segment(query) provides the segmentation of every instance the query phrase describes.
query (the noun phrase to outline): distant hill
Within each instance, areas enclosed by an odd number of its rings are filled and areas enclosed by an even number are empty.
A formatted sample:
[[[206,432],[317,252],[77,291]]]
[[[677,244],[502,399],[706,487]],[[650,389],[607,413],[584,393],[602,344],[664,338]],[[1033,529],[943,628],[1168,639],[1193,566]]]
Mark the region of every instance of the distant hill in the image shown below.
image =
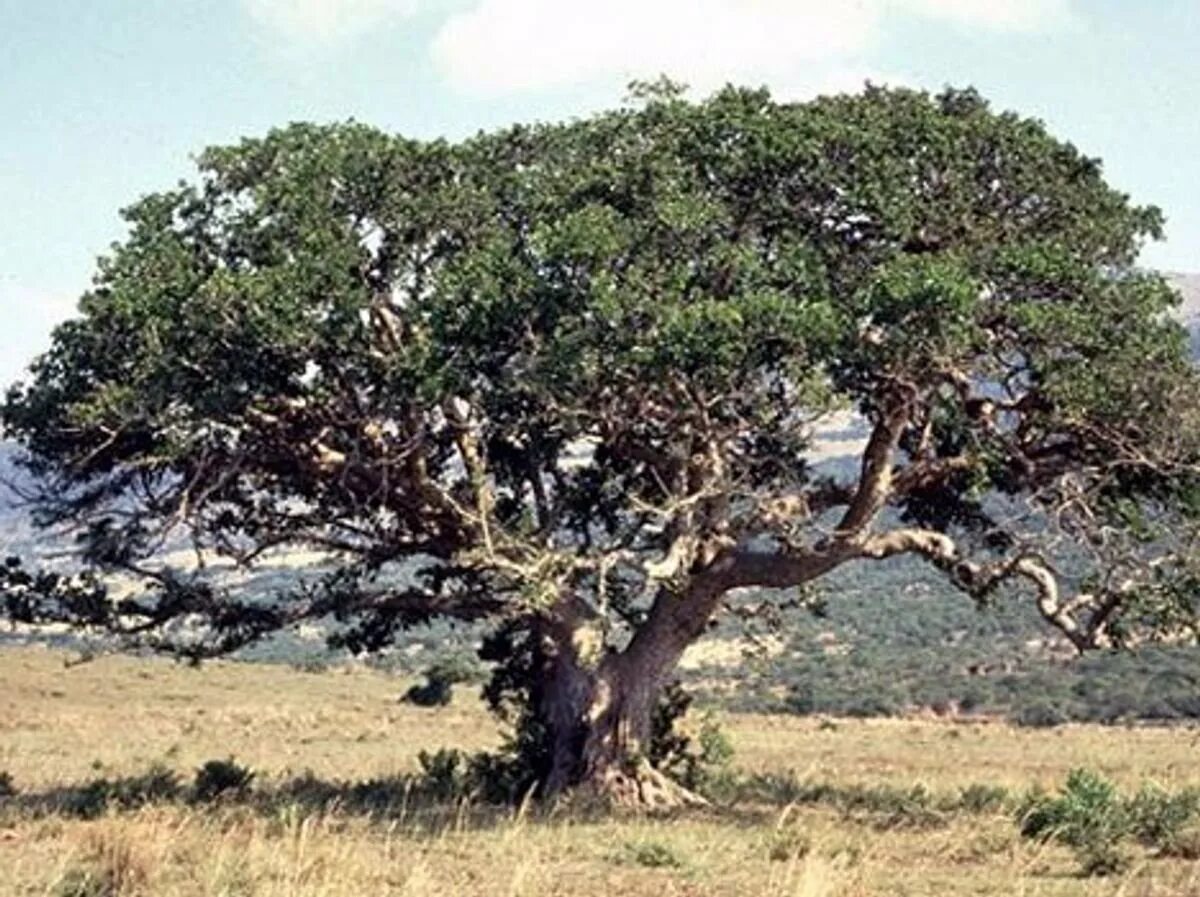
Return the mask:
[[[1180,317],[1191,333],[1193,357],[1200,360],[1200,274],[1173,274],[1169,277],[1184,298],[1180,311]]]
[[[11,555],[29,556],[50,553],[63,546],[55,544],[55,540],[36,530],[19,496],[19,491],[29,485],[28,477],[15,462],[19,449],[12,443],[0,442],[0,557]]]

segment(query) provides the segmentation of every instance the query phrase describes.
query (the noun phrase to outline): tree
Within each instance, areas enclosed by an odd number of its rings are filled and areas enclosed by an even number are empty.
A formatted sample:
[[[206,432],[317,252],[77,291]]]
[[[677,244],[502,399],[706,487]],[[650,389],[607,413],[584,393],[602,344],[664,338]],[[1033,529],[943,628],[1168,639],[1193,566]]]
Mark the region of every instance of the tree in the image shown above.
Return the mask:
[[[27,448],[42,522],[75,525],[90,569],[136,576],[141,590],[110,600],[89,583],[10,570],[9,616],[103,627],[139,644],[197,659],[224,653],[306,619],[330,620],[334,643],[365,652],[386,646],[403,627],[433,618],[492,622],[489,652],[503,662],[488,692],[499,707],[517,697],[542,791],[552,794],[581,783],[633,802],[684,798],[646,763],[656,702],[682,656],[738,590],[757,590],[762,610],[844,564],[911,555],[927,560],[981,605],[1020,592],[1077,650],[1196,631],[1189,520],[1198,507],[1196,382],[1167,283],[1134,264],[1143,241],[1160,236],[1161,216],[1106,186],[1099,162],[1050,136],[1039,122],[992,111],[974,91],[880,90],[792,105],[733,87],[699,104],[660,84],[626,108],[567,123],[514,127],[454,144],[397,139],[358,124],[289,127],[201,155],[197,182],[144,198],[125,213],[131,233],[100,263],[94,286],[3,408],[7,430]],[[217,556],[251,567],[271,551],[304,546],[329,552],[329,575],[267,595],[237,596],[207,569],[166,566],[159,549],[185,537],[200,559]],[[826,470],[830,415],[854,412],[867,428],[852,476]]]

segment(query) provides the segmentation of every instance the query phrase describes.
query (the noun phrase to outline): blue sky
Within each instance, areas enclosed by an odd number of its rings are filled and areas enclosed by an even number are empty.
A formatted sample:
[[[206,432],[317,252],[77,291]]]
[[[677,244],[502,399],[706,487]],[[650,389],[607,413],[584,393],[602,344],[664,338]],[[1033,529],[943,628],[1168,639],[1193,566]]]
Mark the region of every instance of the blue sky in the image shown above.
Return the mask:
[[[866,79],[928,87],[973,84],[998,105],[1046,119],[1054,132],[1104,160],[1110,183],[1167,212],[1168,240],[1147,250],[1145,263],[1169,270],[1200,271],[1200,2],[1191,0],[481,0],[0,0],[0,384],[8,383],[45,344],[52,324],[70,314],[102,251],[123,233],[117,211],[139,196],[190,176],[192,154],[209,144],[231,141],[291,121],[356,119],[414,136],[458,136],[511,121],[579,114],[621,101],[627,80],[667,73],[704,92],[726,81],[767,85],[788,98],[856,87]]]

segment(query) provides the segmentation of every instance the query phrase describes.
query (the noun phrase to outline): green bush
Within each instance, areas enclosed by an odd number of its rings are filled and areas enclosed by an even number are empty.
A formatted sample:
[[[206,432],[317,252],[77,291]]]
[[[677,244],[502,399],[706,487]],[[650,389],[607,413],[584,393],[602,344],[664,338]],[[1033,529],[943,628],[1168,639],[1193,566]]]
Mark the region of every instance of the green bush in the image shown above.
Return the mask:
[[[485,676],[485,671],[481,663],[470,655],[458,653],[438,659],[424,673],[426,682],[412,685],[402,697],[402,701],[425,707],[446,706],[452,701],[453,685],[480,682]]]
[[[1177,856],[1192,853],[1195,845],[1197,829],[1200,824],[1200,789],[1187,789],[1176,794],[1171,794],[1157,786],[1144,786],[1128,803],[1127,807],[1132,833],[1143,845],[1154,849],[1164,856]]]
[[[623,846],[620,859],[626,862],[649,868],[673,868],[678,869],[686,866],[685,860],[670,846],[658,841],[641,841],[637,842],[626,842]]]
[[[421,707],[430,707],[447,706],[451,703],[453,692],[451,684],[442,680],[436,680],[428,679],[426,682],[412,685],[407,689],[402,697],[402,701]]]
[[[1195,862],[1200,860],[1200,823],[1192,823],[1173,834],[1169,841],[1160,846],[1159,851],[1160,856],[1169,857]]]
[[[113,897],[118,893],[110,877],[90,867],[71,867],[64,872],[51,891],[51,897]]]
[[[421,772],[414,784],[414,790],[434,800],[450,800],[465,796],[472,791],[474,783],[470,774],[472,757],[456,749],[440,749],[432,753],[423,750],[418,753],[418,762]]]
[[[812,839],[808,834],[793,827],[778,827],[768,835],[766,842],[767,855],[770,860],[777,862],[788,862],[806,857],[812,851]]]
[[[210,760],[197,770],[192,789],[193,799],[199,802],[209,802],[229,796],[243,796],[249,789],[255,773],[249,769],[238,764],[231,758],[226,760]]]
[[[1131,818],[1128,808],[1111,782],[1094,772],[1084,769],[1075,769],[1069,774],[1065,785],[1058,795],[1052,796],[1036,792],[1030,793],[1017,810],[1022,836],[1038,840],[1055,840],[1073,848],[1085,875],[1101,875],[1119,872],[1127,866],[1128,860],[1120,844],[1131,831]]]
[[[111,780],[103,778],[94,780],[82,786],[66,789],[60,798],[60,807],[64,813],[85,818],[94,818],[100,816],[110,807],[132,809],[149,804],[174,800],[180,796],[181,788],[176,772],[156,764],[145,773]]]
[[[1036,728],[1050,728],[1067,723],[1069,718],[1066,712],[1059,706],[1048,701],[1036,701],[1029,704],[1017,707],[1009,716],[1009,720],[1016,725],[1023,727]]]
[[[979,814],[1000,811],[1008,801],[1008,790],[1001,786],[973,784],[962,789],[958,797],[958,807],[968,812]]]
[[[1130,798],[1122,798],[1111,783],[1095,773],[1085,770],[1075,770],[1070,775],[1064,788],[1055,797],[1040,791],[1029,792],[1017,810],[1023,836],[1040,840],[1055,840],[1074,848],[1085,875],[1109,874],[1123,870],[1130,862],[1122,843],[1131,838],[1162,856],[1193,860],[1200,859],[1200,789],[1191,788],[1172,794],[1157,786],[1144,786]]]

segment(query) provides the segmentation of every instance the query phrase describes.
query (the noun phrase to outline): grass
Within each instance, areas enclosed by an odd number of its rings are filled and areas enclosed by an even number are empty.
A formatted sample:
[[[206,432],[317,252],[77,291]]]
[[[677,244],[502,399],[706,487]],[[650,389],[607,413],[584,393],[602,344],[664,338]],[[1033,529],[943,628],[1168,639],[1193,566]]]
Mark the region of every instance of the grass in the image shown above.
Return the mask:
[[[0,768],[18,794],[0,804],[0,894],[54,897],[357,897],[361,895],[579,895],[883,897],[954,895],[1120,895],[1124,897],[1200,897],[1200,862],[1142,852],[1121,875],[1083,879],[1068,847],[1020,838],[1004,799],[1036,785],[1053,791],[1074,767],[1089,766],[1132,793],[1148,781],[1171,791],[1200,784],[1200,732],[1166,728],[1020,730],[1001,724],[907,720],[839,721],[832,727],[811,719],[749,715],[724,717],[746,785],[732,806],[665,817],[602,817],[569,808],[486,809],[462,804],[418,807],[390,785],[415,772],[417,751],[451,746],[471,750],[495,746],[498,733],[467,687],[445,708],[423,709],[398,702],[409,682],[364,669],[305,672],[279,666],[215,663],[196,670],[162,661],[111,657],[68,669],[63,655],[38,648],[0,651]],[[257,775],[208,804],[182,797],[204,763],[231,760]],[[50,807],[36,808],[36,796],[79,791],[102,778],[118,797],[89,818]]]

